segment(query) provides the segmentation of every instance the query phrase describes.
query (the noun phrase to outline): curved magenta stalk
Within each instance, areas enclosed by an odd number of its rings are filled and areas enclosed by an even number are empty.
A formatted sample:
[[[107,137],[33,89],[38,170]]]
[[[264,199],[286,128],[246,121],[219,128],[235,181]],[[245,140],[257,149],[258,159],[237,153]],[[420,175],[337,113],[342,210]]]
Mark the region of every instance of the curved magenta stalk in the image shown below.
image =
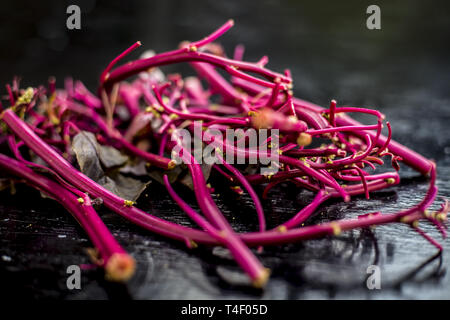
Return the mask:
[[[47,163],[52,169],[73,186],[90,195],[97,198],[101,198],[107,207],[123,216],[129,220],[149,230],[171,238],[185,241],[188,239],[204,243],[215,243],[214,239],[207,235],[203,232],[171,223],[153,216],[131,205],[130,201],[123,199],[96,183],[85,175],[77,170],[56,151],[35,134],[28,125],[21,120],[10,108],[2,113],[2,118],[14,134],[24,141],[25,144]]]
[[[376,146],[381,147],[387,142],[389,151],[402,158],[404,163],[424,175],[429,175],[431,170],[431,165],[430,160],[426,159],[425,157],[393,140],[388,141],[387,137],[381,135],[377,141]],[[318,129],[321,128],[325,128],[329,123],[320,115],[328,109],[326,109],[313,103],[297,98],[293,98],[294,106],[295,106],[298,117],[307,122],[311,126]],[[255,94],[261,92],[261,87],[255,84],[238,78],[234,78],[233,83],[249,93]],[[361,126],[361,123],[344,114],[335,119],[337,126]],[[370,135],[371,139],[375,139],[378,133],[371,131],[367,132],[354,132],[353,135],[363,138],[366,133]],[[306,115],[306,119],[301,117],[302,111]],[[381,115],[372,110],[376,116]],[[352,112],[356,110],[353,108]],[[309,122],[307,119],[309,116]]]
[[[222,156],[217,154],[219,160],[236,178],[243,186],[246,189],[254,203],[258,218],[259,224],[259,229],[262,233],[266,228],[266,223],[263,208],[258,196],[255,191],[242,173],[237,169],[233,166],[229,164],[224,160]]]
[[[193,156],[184,148],[182,144],[178,144],[182,152],[181,158],[187,166],[191,174],[196,196],[197,202],[201,210],[209,221],[218,229],[221,236],[227,240],[227,246],[236,261],[249,276],[252,282],[255,287],[264,287],[269,277],[269,271],[265,268],[262,265],[249,249],[235,233],[225,218],[222,214],[212,198],[206,184],[201,167]]]
[[[211,54],[187,48],[168,52],[145,59],[136,60],[112,70],[102,84],[105,87],[109,87],[118,82],[148,69],[169,64],[185,62],[205,62],[221,68],[233,75],[256,83],[271,88],[275,87],[275,83],[265,81],[245,73],[239,70],[258,74],[270,80],[279,79],[283,82],[289,84],[292,80],[281,74],[277,73],[253,63],[249,63],[221,57]]]
[[[131,46],[112,60],[102,73],[100,79],[100,83],[103,83],[109,76],[109,71],[122,59],[137,48],[141,46],[141,42],[137,41]]]
[[[117,130],[113,130],[110,128],[108,126],[100,115],[98,115],[95,111],[73,103],[71,103],[69,107],[70,110],[77,113],[85,116],[94,120],[95,123],[109,138],[118,143],[125,149],[131,153],[145,160],[149,163],[165,170],[175,168],[176,163],[170,159],[148,152],[142,150],[136,147],[123,137]]]
[[[4,170],[22,179],[30,186],[44,192],[64,206],[74,217],[80,224],[88,235],[98,252],[98,263],[105,268],[107,278],[114,281],[126,281],[134,274],[135,268],[135,262],[116,241],[95,211],[91,205],[89,197],[85,195],[79,198],[56,182],[45,177],[35,172],[20,162],[1,154],[0,155],[0,167]]]
[[[432,165],[430,161],[423,156],[393,140],[390,140],[388,146],[389,151],[402,158],[404,163],[416,170],[424,175],[429,175],[432,169]],[[294,103],[296,106],[305,108],[318,113],[324,112],[326,109],[307,101],[298,98],[294,98]],[[342,115],[336,118],[336,124],[339,126],[358,126],[362,124],[346,115]],[[386,136],[381,135],[377,142],[377,147],[382,147],[388,139]],[[366,133],[369,134],[372,139],[376,137],[376,133],[370,131]],[[355,132],[353,134],[359,137],[363,137],[363,133]]]

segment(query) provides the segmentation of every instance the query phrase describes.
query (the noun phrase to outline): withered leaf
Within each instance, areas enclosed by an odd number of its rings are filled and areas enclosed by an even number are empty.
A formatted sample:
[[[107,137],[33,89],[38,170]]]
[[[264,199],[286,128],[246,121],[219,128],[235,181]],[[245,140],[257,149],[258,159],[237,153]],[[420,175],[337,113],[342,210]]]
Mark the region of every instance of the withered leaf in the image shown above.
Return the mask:
[[[171,170],[165,171],[158,169],[150,169],[148,174],[151,178],[160,183],[164,185],[163,176],[167,174],[169,179],[170,184],[178,181],[190,189],[194,190],[192,179],[190,172],[186,165],[182,164]],[[213,165],[203,164],[201,166],[205,181],[208,181],[211,171]]]
[[[120,173],[127,174],[131,174],[135,176],[148,176],[147,170],[146,167],[146,162],[144,161],[134,161],[130,162],[130,160],[126,165],[120,168]]]
[[[115,194],[127,200],[135,201],[150,182],[145,182],[122,174],[116,170],[109,169],[122,166],[128,162],[128,157],[124,155],[114,148],[109,146],[103,146],[98,143],[95,135],[89,132],[82,131],[73,138],[72,148],[74,152],[81,171],[93,180]]]
[[[164,185],[163,176],[167,174],[169,179],[169,183],[174,183],[179,177],[182,172],[188,170],[184,168],[180,165],[171,170],[163,171],[161,169],[155,168],[150,168],[148,171],[148,175],[153,179],[158,182]]]
[[[180,183],[181,183],[186,186],[192,190],[194,190],[193,182],[192,181],[192,177],[189,170],[186,174],[183,178],[180,179]],[[204,163],[200,165],[206,182],[208,181],[211,172],[212,166],[213,165],[206,164]]]
[[[125,176],[119,173],[114,173],[107,176],[105,175],[99,182],[101,185],[110,191],[124,199],[129,200],[135,201],[145,189],[150,182],[143,182],[134,178]]]
[[[90,132],[82,131],[74,137],[72,149],[77,153],[75,149],[80,150],[84,150],[83,152],[95,153],[98,157],[90,157],[85,159],[90,159],[94,160],[95,158],[107,169],[115,167],[122,166],[127,163],[128,157],[116,149],[110,146],[104,146],[99,144],[94,134]],[[81,167],[80,160],[84,160],[78,158],[78,154],[76,154],[78,162],[79,162]]]

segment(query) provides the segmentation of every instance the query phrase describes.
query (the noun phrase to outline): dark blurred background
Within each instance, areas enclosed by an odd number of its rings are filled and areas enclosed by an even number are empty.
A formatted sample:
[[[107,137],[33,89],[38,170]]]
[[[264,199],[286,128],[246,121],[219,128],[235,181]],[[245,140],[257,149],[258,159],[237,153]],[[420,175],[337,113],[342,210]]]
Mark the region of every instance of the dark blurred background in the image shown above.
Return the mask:
[[[230,56],[236,44],[246,45],[245,59],[254,61],[267,54],[270,59],[269,68],[279,71],[291,68],[297,96],[325,106],[333,97],[340,104],[375,107],[385,112],[393,126],[395,139],[438,161],[440,195],[449,197],[450,151],[450,7],[449,1],[268,1],[180,1],[99,0],[95,1],[33,1],[16,0],[2,2],[0,10],[0,80],[4,85],[16,75],[22,77],[24,86],[45,83],[49,76],[56,76],[60,87],[67,75],[81,80],[94,91],[100,73],[112,58],[139,39],[144,46],[128,58],[135,58],[147,48],[159,52],[175,48],[180,41],[200,39],[230,18],[235,19],[235,27],[220,39]],[[12,258],[10,262],[0,262],[2,285],[19,296],[34,297],[99,298],[123,297],[154,298],[331,298],[449,298],[450,279],[445,268],[450,249],[449,242],[444,242],[445,254],[437,259],[433,258],[434,249],[403,226],[382,227],[375,240],[374,235],[353,233],[338,240],[323,239],[266,251],[262,258],[264,263],[272,268],[274,275],[265,292],[256,292],[224,283],[215,269],[222,264],[215,255],[204,252],[187,252],[182,246],[151,235],[107,213],[102,217],[142,265],[137,276],[126,290],[109,285],[92,273],[83,283],[86,289],[77,293],[67,291],[64,286],[64,266],[87,259],[80,247],[89,243],[71,218],[61,214],[61,208],[35,194],[27,205],[19,196],[1,196],[0,209],[6,218],[0,221],[0,252]],[[324,209],[325,216],[346,217],[370,210],[397,210],[418,201],[427,187],[427,182],[407,174],[403,184],[393,192],[381,193],[370,201],[359,199],[347,204],[333,204]],[[274,192],[274,200],[265,204],[274,216],[292,215],[303,204],[301,197],[284,188]],[[152,185],[150,211],[161,216],[183,215],[158,187]],[[382,266],[384,290],[379,293],[369,292],[364,286],[364,269],[373,259]],[[81,30],[67,30],[66,25],[66,7],[75,3],[82,9]],[[381,7],[381,30],[368,30],[366,9],[371,3]],[[254,209],[238,201],[227,212],[238,216]],[[163,67],[165,72],[190,71],[187,66]],[[221,208],[227,208],[228,202],[218,199]],[[56,238],[60,233],[67,235],[66,239]]]
[[[200,39],[230,18],[235,19],[235,27],[220,40],[231,55],[235,44],[245,43],[247,60],[258,59],[265,54],[270,57],[269,67],[280,71],[288,67],[292,69],[298,94],[325,104],[332,96],[351,103],[376,102],[379,95],[394,92],[412,84],[416,85],[418,90],[434,90],[438,93],[446,90],[450,77],[449,61],[450,45],[450,6],[447,1],[304,1],[182,1],[94,0],[74,1],[31,1],[18,0],[3,2],[0,11],[0,54],[1,82],[6,83],[15,75],[21,76],[25,83],[34,84],[45,82],[48,76],[53,75],[62,80],[67,74],[82,80],[91,87],[95,86],[102,68],[117,54],[137,40],[141,40],[144,45],[140,51],[151,48],[157,51],[174,49],[180,41]],[[66,25],[66,6],[77,3],[82,13],[81,30],[67,30]],[[366,25],[366,9],[372,3],[381,7],[382,30],[367,30]],[[364,87],[364,96],[354,96],[353,91]]]

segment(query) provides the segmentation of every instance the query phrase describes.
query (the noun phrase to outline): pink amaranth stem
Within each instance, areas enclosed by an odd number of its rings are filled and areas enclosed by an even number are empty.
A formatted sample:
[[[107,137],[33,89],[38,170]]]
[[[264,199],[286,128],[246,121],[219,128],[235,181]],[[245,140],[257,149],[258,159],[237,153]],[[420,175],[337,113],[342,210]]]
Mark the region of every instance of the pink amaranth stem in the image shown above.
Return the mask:
[[[269,275],[269,271],[265,269],[244,243],[237,236],[218,208],[211,196],[206,184],[201,167],[196,160],[184,147],[181,142],[176,141],[180,149],[182,159],[189,169],[193,183],[197,202],[201,210],[214,227],[218,229],[223,238],[227,238],[227,247],[237,262],[248,275],[252,281],[253,285],[257,287],[263,287],[268,279]],[[174,125],[171,129],[175,130]]]
[[[3,114],[3,119],[12,131],[18,136],[38,155],[71,184],[85,192],[89,192],[92,196],[102,198],[106,206],[135,223],[149,230],[165,236],[185,242],[188,239],[201,243],[213,245],[220,245],[221,243],[202,231],[177,225],[155,217],[133,206],[126,206],[124,200],[114,195],[76,170],[54,150],[48,146],[24,123],[10,110],[6,110]],[[344,220],[328,224],[291,230],[284,233],[273,231],[243,234],[239,236],[249,246],[272,245],[308,239],[334,233],[337,226],[342,230],[349,230],[355,228],[362,228],[373,225],[397,222],[405,215],[410,215],[417,220],[423,216],[417,215],[417,207],[395,214],[381,215],[375,219]],[[419,204],[420,208],[425,208],[432,202],[437,192],[432,179],[429,190],[423,201]],[[374,183],[368,183],[369,190],[383,188],[393,184],[383,181]],[[360,186],[350,186],[345,189],[352,195],[362,192]],[[391,174],[395,184],[399,181],[397,174]],[[331,190],[335,197],[340,194]],[[436,177],[433,172],[432,178]]]
[[[254,202],[258,218],[259,224],[259,229],[262,233],[266,228],[266,224],[263,207],[255,191],[252,187],[250,183],[249,183],[241,172],[233,166],[225,161],[221,155],[217,155],[220,162],[231,172],[247,191]]]
[[[59,184],[35,172],[18,161],[0,154],[0,167],[12,174],[21,178],[29,185],[44,192],[63,205],[69,211],[85,230],[98,252],[98,263],[105,268],[106,274],[108,278],[114,281],[126,281],[133,275],[135,268],[135,262],[116,241],[92,207],[89,197],[85,195],[81,198],[79,198]]]

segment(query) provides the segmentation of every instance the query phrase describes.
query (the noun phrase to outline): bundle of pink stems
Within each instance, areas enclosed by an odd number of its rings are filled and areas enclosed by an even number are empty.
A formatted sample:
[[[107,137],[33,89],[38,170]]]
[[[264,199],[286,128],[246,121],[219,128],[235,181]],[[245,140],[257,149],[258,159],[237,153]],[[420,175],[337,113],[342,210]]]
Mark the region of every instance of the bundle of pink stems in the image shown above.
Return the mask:
[[[264,287],[271,271],[263,266],[252,247],[262,247],[339,234],[348,230],[392,223],[406,223],[441,251],[442,246],[419,227],[419,221],[430,222],[446,237],[447,200],[436,211],[429,210],[439,193],[436,184],[436,167],[434,162],[392,140],[391,126],[383,114],[373,109],[339,106],[333,99],[327,109],[293,96],[293,81],[289,70],[279,73],[267,69],[268,58],[264,56],[257,62],[243,62],[243,46],[236,47],[233,58],[229,58],[215,41],[233,26],[232,19],[203,39],[195,42],[183,42],[178,49],[117,65],[128,54],[142,45],[138,41],[114,59],[102,73],[95,95],[79,81],[67,80],[63,89],[57,89],[53,77],[45,87],[21,89],[17,80],[7,87],[8,92],[7,103],[1,105],[2,143],[9,145],[10,154],[0,154],[0,168],[16,182],[23,182],[49,195],[63,205],[83,227],[95,247],[96,262],[105,269],[106,274],[111,280],[124,281],[134,275],[135,263],[109,232],[91,204],[92,199],[100,199],[105,207],[152,233],[184,242],[190,248],[201,245],[226,247],[255,287]],[[89,178],[78,169],[71,150],[73,137],[81,131],[92,131],[100,144],[112,146],[129,156],[144,162],[151,168],[159,168],[164,174],[164,185],[173,200],[198,227],[187,227],[155,216],[138,208],[138,203],[120,197]],[[421,201],[414,206],[392,213],[375,212],[363,213],[356,218],[339,220],[313,225],[307,222],[320,206],[332,198],[348,202],[353,197],[362,195],[369,199],[372,192],[392,187],[400,182],[399,163],[403,163],[429,178],[429,188]],[[211,196],[212,192],[199,162],[173,135],[179,128],[193,131],[195,121],[200,121],[205,145],[214,142],[219,162],[212,165],[212,170],[225,179],[231,188],[239,194],[248,193],[253,202],[258,221],[258,230],[246,233],[235,232]],[[276,172],[271,174],[247,173],[244,166],[224,161],[228,152],[236,152],[244,158],[268,155],[260,150],[240,147],[237,141],[218,141],[209,136],[208,128],[224,132],[229,129],[277,130],[279,145],[273,147],[269,138],[266,142],[269,148],[278,147],[279,162]],[[271,189],[281,183],[288,183],[300,191],[305,189],[316,195],[310,203],[280,225],[267,230],[266,219],[261,200],[270,196]],[[199,210],[194,210],[174,189],[167,174],[179,164],[170,157],[174,147],[182,148],[182,160],[192,178],[193,188]],[[199,76],[183,78],[179,73],[161,77],[160,66],[181,63],[190,63]],[[373,116],[373,123],[366,125],[353,120],[350,116],[356,112]],[[376,172],[387,158],[392,163],[393,171]],[[31,152],[47,164],[39,164],[29,158]],[[263,192],[256,192],[256,185],[263,185]],[[212,96],[221,97],[219,102],[212,103]],[[387,136],[382,135],[383,126],[387,128]]]

